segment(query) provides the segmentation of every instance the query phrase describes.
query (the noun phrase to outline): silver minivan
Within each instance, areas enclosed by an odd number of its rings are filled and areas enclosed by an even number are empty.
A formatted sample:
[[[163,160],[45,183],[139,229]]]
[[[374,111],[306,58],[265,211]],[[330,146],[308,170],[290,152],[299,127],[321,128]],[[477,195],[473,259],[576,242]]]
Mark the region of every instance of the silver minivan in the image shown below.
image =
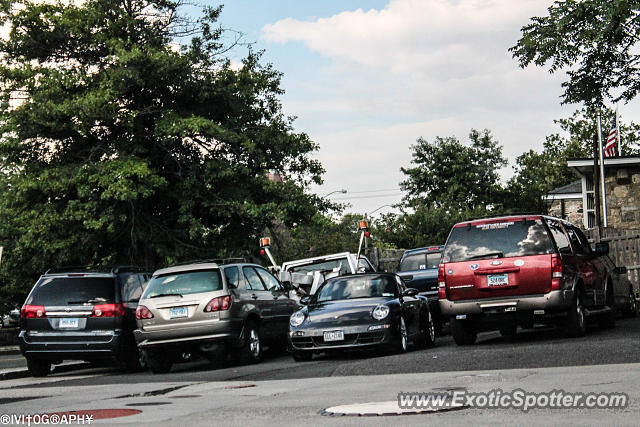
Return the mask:
[[[143,350],[149,367],[154,373],[168,372],[174,363],[197,354],[205,357],[213,362],[226,360],[229,354],[244,361],[254,363],[260,361],[265,346],[286,346],[289,318],[296,306],[278,280],[262,266],[256,264],[242,263],[220,264],[212,262],[200,262],[160,269],[154,273],[140,301],[136,312],[137,328],[134,333],[139,348]]]

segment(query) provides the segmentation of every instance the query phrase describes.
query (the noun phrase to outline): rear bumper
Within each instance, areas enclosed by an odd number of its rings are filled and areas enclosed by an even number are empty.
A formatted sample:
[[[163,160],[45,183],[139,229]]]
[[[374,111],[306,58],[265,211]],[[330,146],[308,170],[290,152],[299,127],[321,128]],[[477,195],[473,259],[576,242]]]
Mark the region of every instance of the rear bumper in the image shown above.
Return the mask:
[[[455,301],[444,299],[439,299],[439,305],[443,316],[491,314],[497,314],[528,311],[544,311],[544,314],[551,314],[566,311],[573,300],[573,290],[556,290],[545,294],[537,295],[528,295],[487,299],[479,299]]]
[[[143,348],[171,346],[177,346],[209,342],[224,342],[236,346],[241,344],[242,320],[220,320],[202,325],[193,325],[185,324],[178,326],[174,325],[161,329],[150,330],[146,329],[135,329],[134,334],[138,347]]]
[[[18,339],[21,352],[23,356],[35,359],[52,360],[85,360],[115,358],[121,358],[126,350],[127,341],[132,342],[131,332],[127,335],[123,330],[110,331],[62,332],[46,332],[21,330]]]

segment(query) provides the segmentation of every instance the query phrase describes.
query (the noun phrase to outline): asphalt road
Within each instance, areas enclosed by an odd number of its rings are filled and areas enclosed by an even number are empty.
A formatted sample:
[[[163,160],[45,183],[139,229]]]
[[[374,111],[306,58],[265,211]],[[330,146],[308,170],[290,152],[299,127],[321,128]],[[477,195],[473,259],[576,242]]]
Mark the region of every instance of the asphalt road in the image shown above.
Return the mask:
[[[451,336],[439,337],[434,348],[423,350],[412,350],[405,354],[382,356],[370,352],[356,352],[330,356],[319,355],[309,362],[295,362],[287,354],[267,354],[262,363],[255,365],[236,365],[232,363],[216,366],[203,362],[176,364],[171,373],[156,375],[149,372],[130,374],[116,368],[93,368],[52,374],[44,384],[32,379],[22,383],[19,387],[37,387],[43,384],[73,386],[106,384],[161,383],[176,381],[208,382],[213,381],[257,381],[333,377],[478,370],[493,370],[640,363],[640,318],[628,319],[619,319],[615,329],[602,329],[596,326],[590,328],[587,335],[581,338],[567,338],[559,331],[551,328],[520,331],[515,339],[507,339],[494,332],[481,334],[476,345],[462,347],[456,346]],[[24,359],[18,355],[2,355],[0,359],[0,367],[25,366]],[[4,387],[0,381],[0,390]]]

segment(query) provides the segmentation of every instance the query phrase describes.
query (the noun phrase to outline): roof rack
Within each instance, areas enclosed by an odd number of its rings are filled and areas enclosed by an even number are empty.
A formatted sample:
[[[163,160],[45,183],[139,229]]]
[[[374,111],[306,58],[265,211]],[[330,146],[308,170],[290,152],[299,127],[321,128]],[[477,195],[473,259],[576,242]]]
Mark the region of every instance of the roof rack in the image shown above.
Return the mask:
[[[496,213],[496,214],[479,217],[471,217],[460,222],[466,222],[478,220],[494,218],[498,218],[514,216],[527,216],[525,215],[534,216],[548,216],[542,213],[536,212],[509,212],[507,213]]]
[[[217,258],[205,259],[191,260],[173,264],[170,267],[180,266],[192,264],[214,263],[219,264],[228,264],[236,262],[239,263],[245,262],[249,262],[254,263],[247,257],[230,257],[228,258]]]
[[[137,266],[126,265],[120,266],[83,266],[69,266],[50,268],[44,274],[78,273],[106,273],[117,274],[123,272],[142,272],[147,271],[145,268]]]

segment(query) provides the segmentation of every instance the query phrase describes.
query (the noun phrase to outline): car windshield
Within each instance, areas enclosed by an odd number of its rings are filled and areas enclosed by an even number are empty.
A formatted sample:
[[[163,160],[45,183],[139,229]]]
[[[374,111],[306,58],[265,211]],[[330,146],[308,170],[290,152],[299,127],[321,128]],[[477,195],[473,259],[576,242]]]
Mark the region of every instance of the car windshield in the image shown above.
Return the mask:
[[[72,304],[84,304],[111,303],[115,302],[115,277],[54,277],[52,278],[44,278],[34,289],[32,293],[27,299],[26,303],[36,305],[61,306]]]
[[[447,242],[443,256],[443,262],[457,262],[478,259],[482,259],[549,254],[553,251],[551,240],[542,221],[538,220],[507,220],[503,222],[480,224],[453,228]]]
[[[400,263],[398,271],[410,271],[439,268],[438,267],[441,257],[441,252],[435,252],[433,253],[421,253],[411,254],[404,257]]]
[[[220,271],[216,269],[202,271],[177,273],[164,275],[152,278],[147,287],[142,298],[150,298],[168,295],[183,295],[215,291],[222,289],[222,281]]]
[[[288,270],[292,273],[306,273],[318,271],[332,271],[337,270],[340,275],[351,274],[349,263],[346,257],[344,258],[337,259],[331,260],[319,260],[316,262],[312,262],[308,264],[292,267]]]
[[[339,278],[327,281],[317,292],[315,296],[315,302],[322,302],[361,298],[382,297],[397,297],[397,287],[396,282],[393,277],[385,276],[362,276],[360,277],[355,277]]]

